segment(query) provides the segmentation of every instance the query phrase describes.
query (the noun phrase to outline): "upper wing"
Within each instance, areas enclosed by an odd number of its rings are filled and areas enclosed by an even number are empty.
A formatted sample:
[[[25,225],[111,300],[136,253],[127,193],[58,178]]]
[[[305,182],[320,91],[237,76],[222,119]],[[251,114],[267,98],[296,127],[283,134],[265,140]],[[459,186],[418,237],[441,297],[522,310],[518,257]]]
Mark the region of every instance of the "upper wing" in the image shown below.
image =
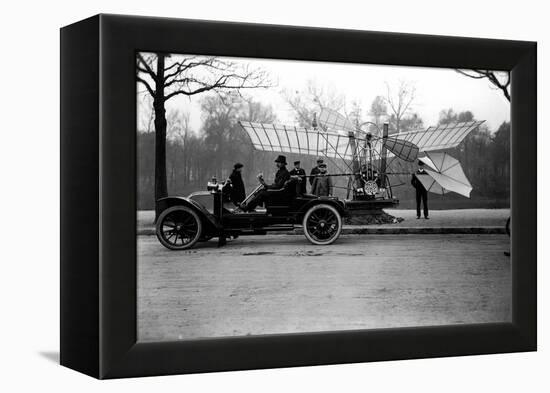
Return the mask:
[[[323,108],[319,114],[318,121],[325,130],[334,131],[336,130],[341,131],[355,131],[355,128],[351,122],[345,117],[339,113],[331,109]]]
[[[240,121],[239,123],[247,133],[254,147],[258,150],[277,152],[294,153],[349,160],[353,160],[353,149],[350,145],[349,132],[339,130],[329,131],[284,125],[256,123]],[[387,157],[396,156],[406,161],[415,161],[419,151],[429,151],[447,149],[455,147],[472,131],[485,121],[473,121],[432,127],[425,130],[413,131],[390,135],[386,141],[386,147],[390,152]],[[382,148],[382,138],[373,138],[372,145],[374,149],[379,155]],[[358,137],[357,141],[365,140]]]
[[[455,147],[472,131],[485,121],[472,121],[470,122],[452,123],[428,128],[424,130],[411,131],[397,134],[391,136],[415,144],[419,149],[421,151],[429,151],[447,149]]]
[[[257,150],[277,152],[294,153],[352,160],[352,149],[349,142],[349,137],[347,133],[342,131],[337,131],[327,132],[316,129],[275,124],[267,124],[241,121],[239,122],[250,138],[253,145]]]

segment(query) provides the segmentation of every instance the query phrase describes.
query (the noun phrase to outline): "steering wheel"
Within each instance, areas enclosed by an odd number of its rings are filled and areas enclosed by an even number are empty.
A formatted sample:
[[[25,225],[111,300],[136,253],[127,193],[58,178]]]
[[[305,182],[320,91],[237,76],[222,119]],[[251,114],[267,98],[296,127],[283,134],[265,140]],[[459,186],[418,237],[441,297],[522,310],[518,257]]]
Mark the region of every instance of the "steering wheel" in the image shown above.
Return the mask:
[[[261,172],[257,177],[259,181],[260,185],[261,186],[263,187],[261,188],[265,188],[266,186],[265,179],[264,181],[263,175]]]

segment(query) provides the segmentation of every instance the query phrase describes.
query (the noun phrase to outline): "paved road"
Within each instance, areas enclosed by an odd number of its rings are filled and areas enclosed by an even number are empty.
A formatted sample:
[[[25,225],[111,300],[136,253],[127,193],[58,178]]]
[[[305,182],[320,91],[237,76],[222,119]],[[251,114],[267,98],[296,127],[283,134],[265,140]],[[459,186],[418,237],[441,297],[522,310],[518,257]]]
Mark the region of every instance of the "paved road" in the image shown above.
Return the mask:
[[[140,340],[151,341],[239,335],[283,333],[508,321],[511,317],[511,283],[510,260],[502,252],[508,249],[508,236],[502,235],[344,235],[333,246],[319,247],[309,244],[302,236],[272,235],[240,238],[219,249],[213,240],[189,251],[175,252],[164,249],[153,236],[138,236],[138,333]]]
[[[510,215],[510,209],[466,209],[434,210],[430,211],[430,220],[416,219],[416,210],[396,209],[384,209],[387,213],[404,219],[402,222],[393,224],[369,225],[369,227],[376,228],[417,227],[504,227],[507,219]],[[142,231],[147,228],[153,233],[154,223],[154,211],[137,211],[138,230]]]

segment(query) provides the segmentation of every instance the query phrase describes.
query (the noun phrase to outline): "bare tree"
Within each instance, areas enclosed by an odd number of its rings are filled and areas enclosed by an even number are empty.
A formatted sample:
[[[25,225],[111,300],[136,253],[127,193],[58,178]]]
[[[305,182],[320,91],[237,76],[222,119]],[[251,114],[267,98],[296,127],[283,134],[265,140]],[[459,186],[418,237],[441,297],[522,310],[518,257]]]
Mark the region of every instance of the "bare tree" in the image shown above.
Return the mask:
[[[304,90],[299,91],[297,90],[286,90],[282,92],[283,97],[295,113],[297,122],[303,126],[310,127],[313,120],[313,114],[320,112],[324,107],[332,110],[339,111],[344,108],[345,102],[344,96],[335,89],[331,87],[323,86],[318,83],[314,80],[308,80]]]
[[[168,111],[167,121],[168,125],[167,130],[167,139],[177,139],[181,142],[185,141],[190,132],[192,132],[190,122],[190,113],[186,111],[177,109]]]
[[[372,122],[376,124],[377,128],[372,126],[371,125],[371,130],[375,135],[378,131],[378,129],[381,129],[382,124],[382,120],[386,118],[388,109],[385,101],[384,97],[380,96],[376,96],[371,104],[369,112]]]
[[[509,90],[510,84],[510,73],[506,71],[497,71],[483,70],[477,69],[467,70],[457,69],[456,71],[461,74],[470,78],[477,79],[486,79],[494,86],[502,92],[507,100],[510,101],[510,94]]]
[[[395,94],[394,95],[390,86],[386,81],[387,94],[385,99],[395,119],[395,132],[399,133],[401,129],[401,122],[404,116],[408,113],[415,98],[416,92],[415,86],[408,82],[400,81]]]
[[[361,104],[358,100],[353,100],[351,103],[351,107],[350,111],[346,113],[346,117],[358,128],[360,128],[363,122],[364,122],[362,109]]]
[[[152,98],[146,90],[142,92],[138,92],[138,105],[140,109],[138,113],[138,131],[149,133],[153,131],[154,113],[152,106]]]
[[[179,147],[176,149],[168,150],[166,159],[168,176],[168,184],[170,184],[172,190],[178,186],[177,182],[178,178],[177,173],[182,170],[184,173],[188,166],[189,159],[193,157],[188,157],[189,149],[188,143],[190,136],[193,132],[190,125],[190,113],[175,109],[177,110],[169,110],[167,117],[167,139]]]
[[[332,86],[324,86],[319,84],[313,80],[309,80],[307,83],[307,92],[310,96],[313,102],[320,108],[328,108],[337,111],[341,110],[345,105],[345,99],[344,95],[339,92]]]
[[[181,95],[188,97],[210,91],[218,92],[222,90],[231,89],[237,90],[251,88],[270,87],[267,75],[260,69],[250,69],[248,65],[234,62],[215,57],[166,55],[161,53],[138,53],[136,60],[136,74],[137,82],[144,87],[153,99],[155,135],[155,200],[167,196],[166,151],[167,124],[166,115],[166,102],[172,98]]]

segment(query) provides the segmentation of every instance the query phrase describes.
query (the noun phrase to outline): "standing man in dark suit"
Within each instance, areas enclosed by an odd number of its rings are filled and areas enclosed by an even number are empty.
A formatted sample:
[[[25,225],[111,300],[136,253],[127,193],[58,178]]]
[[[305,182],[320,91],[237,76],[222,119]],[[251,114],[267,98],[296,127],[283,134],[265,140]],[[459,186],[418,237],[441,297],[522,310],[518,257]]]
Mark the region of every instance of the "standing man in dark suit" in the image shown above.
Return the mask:
[[[428,176],[424,169],[424,164],[422,161],[418,161],[418,169],[412,176],[411,182],[412,186],[416,189],[416,199],[417,215],[417,219],[421,219],[421,211],[420,207],[422,201],[423,207],[424,219],[429,219],[428,214],[429,214],[427,200],[427,191],[422,183],[419,179],[420,176]]]
[[[309,179],[310,185],[313,185],[313,180],[314,180],[316,175],[317,175],[321,172],[319,166],[324,163],[324,161],[323,159],[319,157],[317,160],[317,166],[313,167],[310,173],[310,177],[311,176]]]
[[[230,199],[236,206],[239,206],[242,201],[246,198],[245,186],[243,181],[241,171],[242,173],[243,164],[239,163],[236,163],[232,172],[229,178],[231,182]]]
[[[296,177],[297,181],[296,186],[296,191],[298,195],[301,195],[306,194],[306,174],[305,170],[300,167],[300,161],[295,161],[294,164],[294,169],[292,169],[289,173],[291,177]]]
[[[327,167],[324,163],[319,165],[320,172],[318,176],[315,177],[312,185],[311,192],[313,195],[320,196],[332,196],[333,188],[332,180],[330,176],[328,176],[327,171]]]

